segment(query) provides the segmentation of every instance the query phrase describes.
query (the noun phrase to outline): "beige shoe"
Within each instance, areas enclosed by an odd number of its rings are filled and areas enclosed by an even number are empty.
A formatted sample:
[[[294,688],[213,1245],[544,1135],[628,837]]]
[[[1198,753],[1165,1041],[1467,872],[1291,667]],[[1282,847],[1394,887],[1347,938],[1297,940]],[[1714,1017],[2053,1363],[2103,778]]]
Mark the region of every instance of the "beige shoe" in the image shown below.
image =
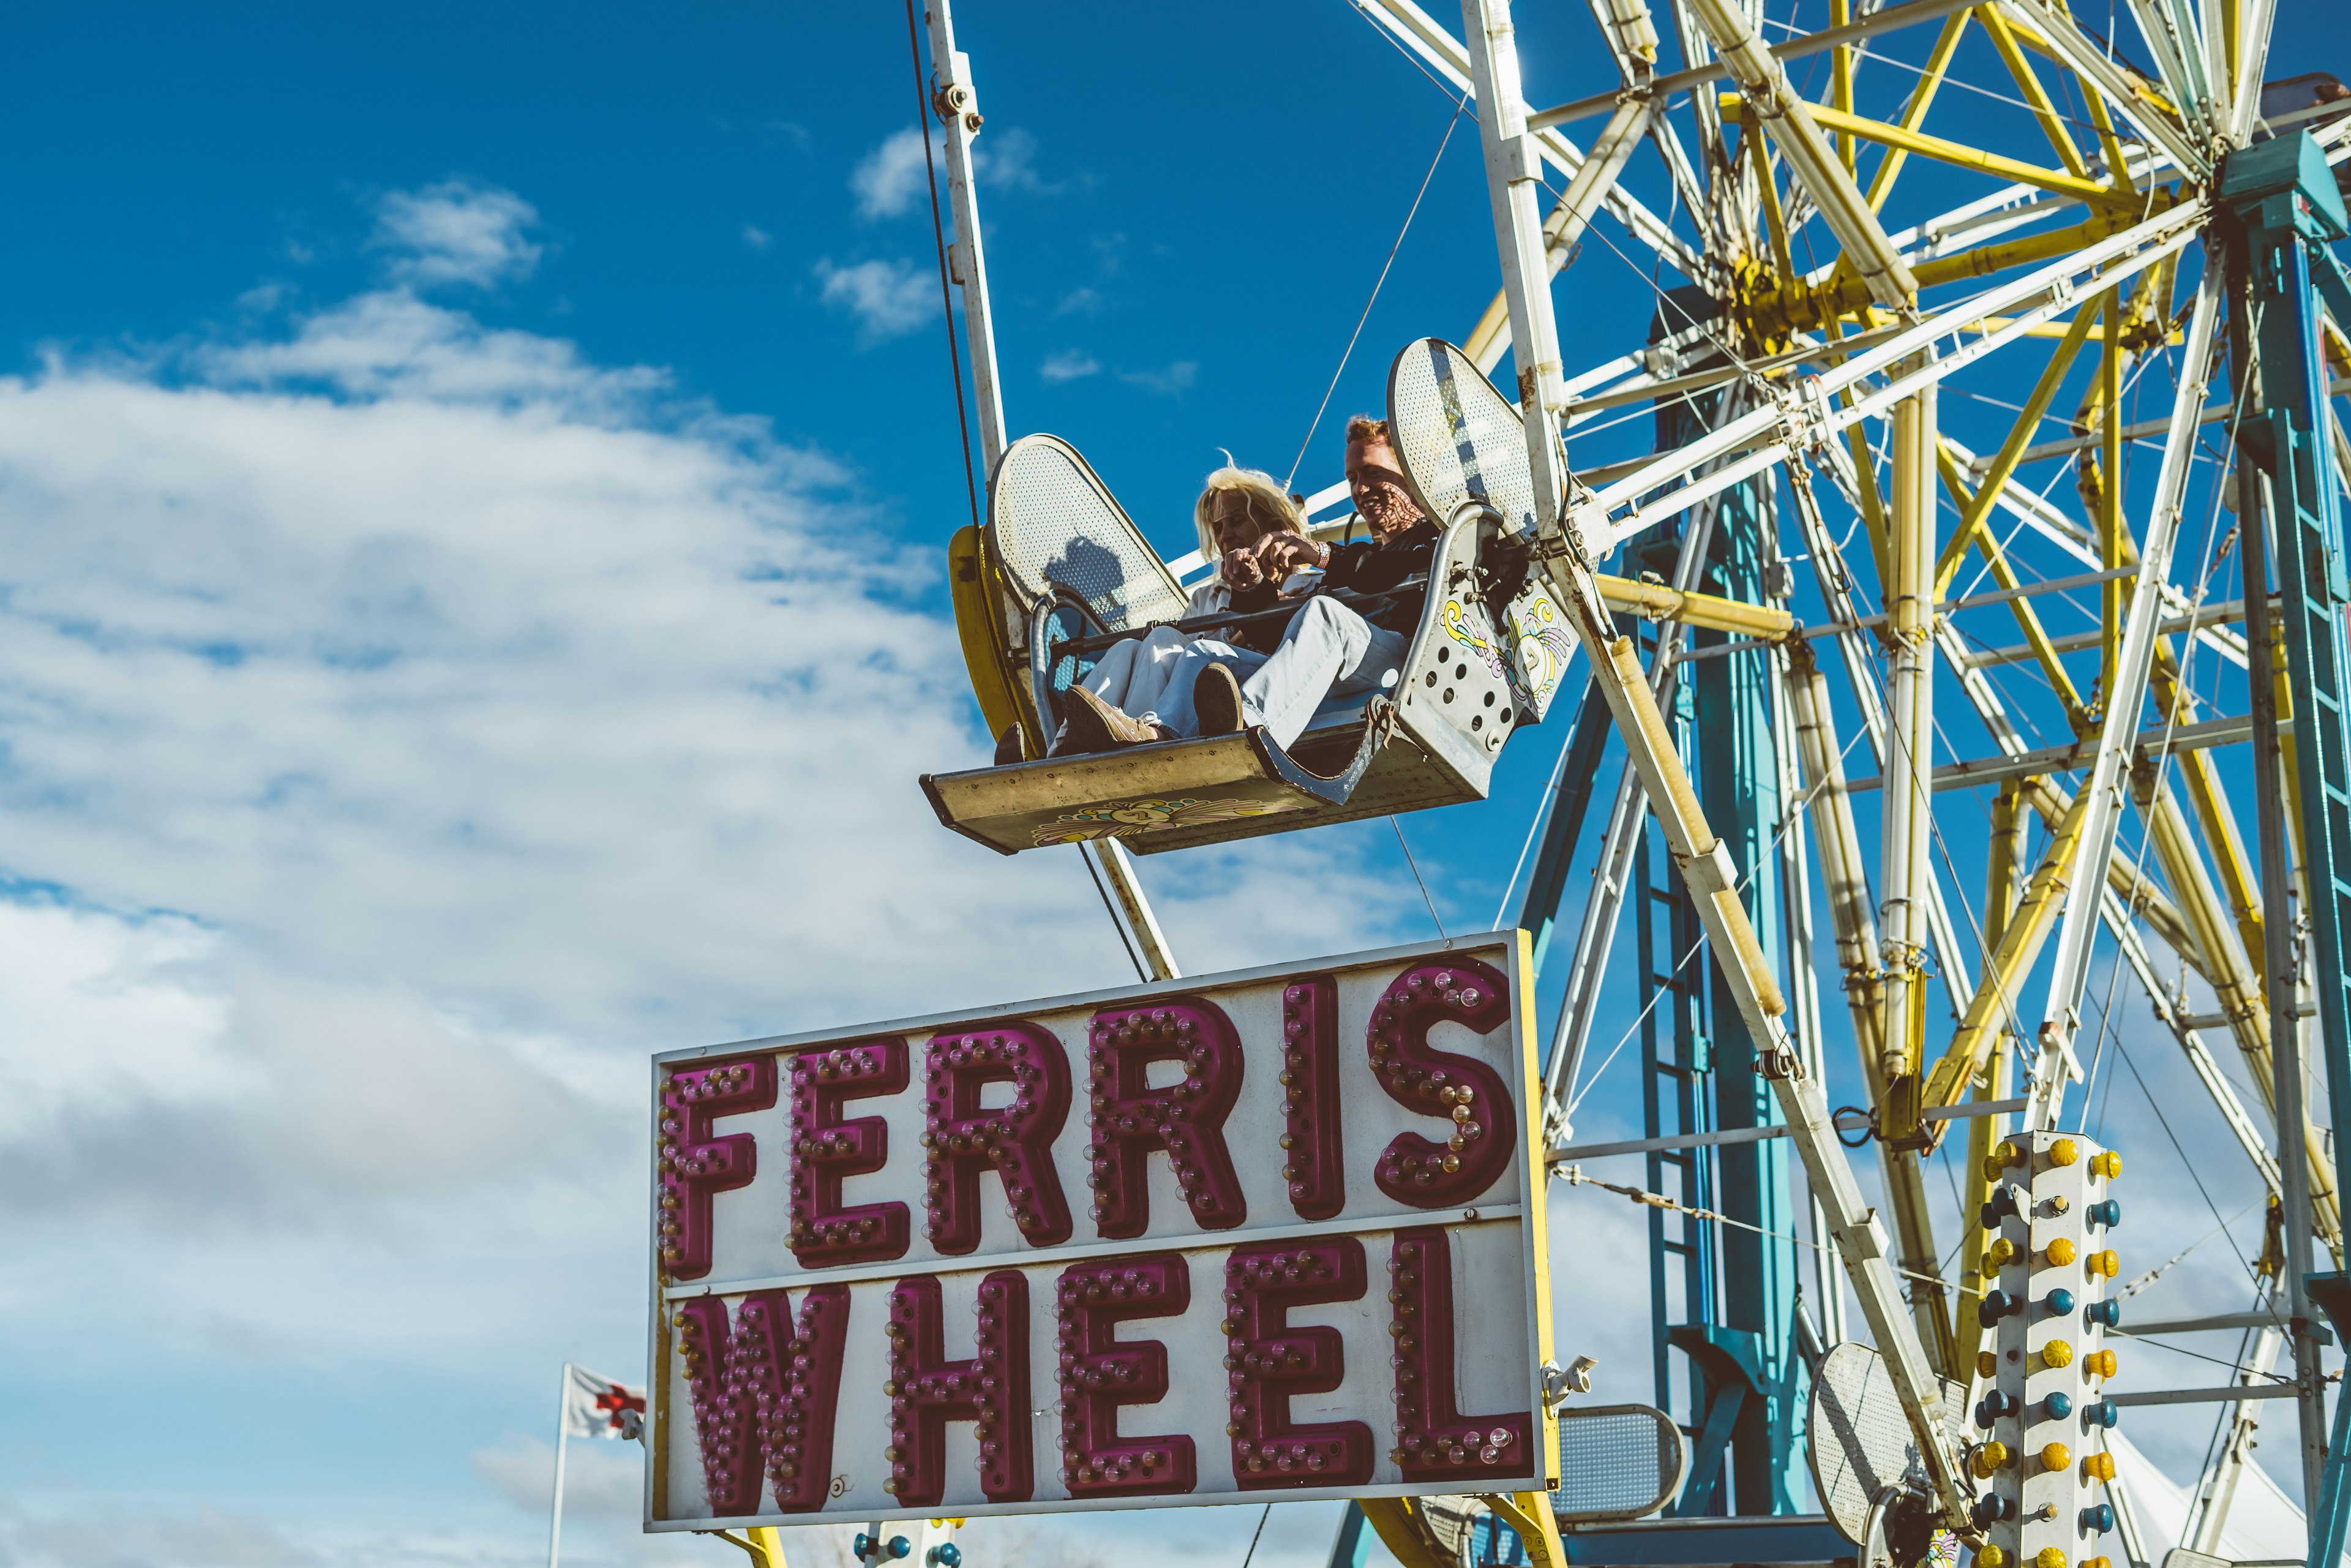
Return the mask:
[[[1224,664],[1211,664],[1196,676],[1193,694],[1199,735],[1205,737],[1238,734],[1245,728],[1240,687],[1231,670]]]
[[[1155,727],[1134,718],[1082,686],[1072,686],[1067,693],[1065,732],[1060,750],[1061,754],[1101,752],[1124,746],[1148,743],[1163,738]]]

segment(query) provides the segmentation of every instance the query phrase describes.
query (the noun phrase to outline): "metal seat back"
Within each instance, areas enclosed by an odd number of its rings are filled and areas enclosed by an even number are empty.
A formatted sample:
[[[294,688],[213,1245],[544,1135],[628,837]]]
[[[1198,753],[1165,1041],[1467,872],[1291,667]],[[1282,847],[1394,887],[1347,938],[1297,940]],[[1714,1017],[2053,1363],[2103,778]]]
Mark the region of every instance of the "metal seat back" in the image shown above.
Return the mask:
[[[1433,337],[1409,343],[1392,364],[1388,391],[1392,443],[1420,507],[1430,517],[1443,522],[1466,500],[1478,500],[1498,511],[1513,530],[1531,534],[1535,525],[1535,501],[1520,410],[1501,396],[1461,350]]]
[[[1447,526],[1467,504],[1486,507],[1502,520],[1489,527],[1505,540],[1531,539],[1535,525],[1533,491],[1520,412],[1492,386],[1461,350],[1439,339],[1423,339],[1406,346],[1392,364],[1389,384],[1390,440],[1416,500],[1427,516]],[[1536,576],[1527,574],[1513,587],[1495,587],[1491,573],[1479,580],[1441,570],[1432,576],[1431,599],[1454,643],[1494,663],[1514,695],[1516,713],[1527,722],[1541,722],[1556,695],[1573,646],[1566,616]],[[1447,550],[1456,561],[1472,559],[1462,544],[1448,541]],[[1416,662],[1423,662],[1430,648],[1416,647]],[[1489,734],[1478,744],[1498,752]]]
[[[1006,452],[990,481],[988,525],[995,556],[1010,585],[1032,609],[1058,584],[1084,601],[1095,621],[1106,631],[1123,631],[1178,618],[1187,603],[1183,590],[1081,455],[1065,440],[1041,434],[1022,437]]]

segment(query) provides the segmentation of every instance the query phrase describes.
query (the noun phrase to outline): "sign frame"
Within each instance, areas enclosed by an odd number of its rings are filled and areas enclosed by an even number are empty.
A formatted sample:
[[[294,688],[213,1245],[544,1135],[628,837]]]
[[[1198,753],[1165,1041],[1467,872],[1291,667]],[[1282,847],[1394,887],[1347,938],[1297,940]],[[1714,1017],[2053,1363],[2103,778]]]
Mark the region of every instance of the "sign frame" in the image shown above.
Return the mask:
[[[1556,1489],[1560,1484],[1557,1418],[1544,1389],[1543,1366],[1553,1359],[1541,1088],[1536,1056],[1531,942],[1524,930],[1508,929],[1165,980],[658,1052],[650,1061],[648,1217],[661,1217],[664,1188],[659,1150],[664,1081],[673,1071],[703,1061],[800,1053],[899,1035],[912,1040],[947,1030],[979,1030],[1042,1014],[1122,1006],[1301,978],[1474,958],[1493,966],[1508,981],[1509,1016],[1479,1039],[1508,1045],[1485,1058],[1513,1092],[1515,1201],[1308,1220],[1286,1213],[1280,1222],[1130,1239],[1082,1239],[1085,1217],[1074,1215],[1071,1239],[1061,1244],[925,1260],[907,1257],[743,1278],[666,1280],[656,1224],[647,1224],[648,1328],[643,1530],[653,1533],[831,1522],[924,1511],[893,1498],[869,1508],[778,1512],[765,1483],[757,1493],[766,1512],[670,1517],[668,1490],[673,1457],[692,1428],[694,1415],[672,1392],[680,1333],[672,1321],[682,1303],[707,1296],[732,1301],[752,1291],[783,1287],[802,1297],[810,1286],[966,1275],[1131,1258],[1153,1250],[1185,1254],[1229,1247],[1390,1234],[1428,1227],[1488,1231],[1512,1223],[1523,1243],[1525,1346],[1533,1470],[1516,1465],[1481,1489],[1477,1467],[1435,1479],[1102,1496],[1037,1497],[1004,1503],[956,1498],[932,1510],[965,1518],[1112,1511]],[[1061,1391],[1050,1364],[1032,1369],[1032,1417],[1061,1409]],[[1053,1146],[1085,1136],[1087,1109],[1081,1082]],[[1054,1484],[1049,1440],[1037,1441],[1038,1488]],[[1350,1180],[1370,1184],[1368,1154],[1357,1149],[1349,1160]],[[1378,1468],[1393,1473],[1384,1420],[1374,1436]],[[1469,1333],[1456,1328],[1456,1363],[1467,1359]],[[1123,1406],[1144,1425],[1155,1403]],[[893,1156],[893,1164],[921,1159],[913,1150]],[[1354,1301],[1378,1299],[1375,1284]],[[899,1092],[921,1096],[919,1081]]]

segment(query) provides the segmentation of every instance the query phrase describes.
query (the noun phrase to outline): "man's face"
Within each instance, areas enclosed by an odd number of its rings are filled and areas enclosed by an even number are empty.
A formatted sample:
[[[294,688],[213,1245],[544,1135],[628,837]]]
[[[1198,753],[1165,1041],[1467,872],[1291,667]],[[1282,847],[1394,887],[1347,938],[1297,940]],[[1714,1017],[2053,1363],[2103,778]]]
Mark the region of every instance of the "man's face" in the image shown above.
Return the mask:
[[[1354,507],[1375,534],[1383,538],[1405,530],[1424,520],[1422,513],[1413,501],[1392,448],[1385,441],[1350,442],[1345,450],[1344,471]]]
[[[1215,493],[1210,504],[1209,525],[1220,553],[1247,549],[1255,545],[1269,531],[1250,511],[1250,497],[1243,491],[1221,490]]]

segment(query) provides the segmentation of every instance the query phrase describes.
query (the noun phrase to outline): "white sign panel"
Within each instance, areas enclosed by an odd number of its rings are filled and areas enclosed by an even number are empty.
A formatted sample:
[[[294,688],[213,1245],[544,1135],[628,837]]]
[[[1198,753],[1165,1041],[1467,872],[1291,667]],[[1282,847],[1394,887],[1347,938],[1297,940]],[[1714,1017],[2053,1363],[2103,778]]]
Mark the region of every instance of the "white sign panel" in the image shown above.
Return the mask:
[[[1541,1490],[1556,1484],[1556,1439],[1540,1389],[1550,1350],[1539,1116],[1523,935],[1512,933],[810,1036],[756,1040],[657,1058],[648,1528],[1367,1496]]]

